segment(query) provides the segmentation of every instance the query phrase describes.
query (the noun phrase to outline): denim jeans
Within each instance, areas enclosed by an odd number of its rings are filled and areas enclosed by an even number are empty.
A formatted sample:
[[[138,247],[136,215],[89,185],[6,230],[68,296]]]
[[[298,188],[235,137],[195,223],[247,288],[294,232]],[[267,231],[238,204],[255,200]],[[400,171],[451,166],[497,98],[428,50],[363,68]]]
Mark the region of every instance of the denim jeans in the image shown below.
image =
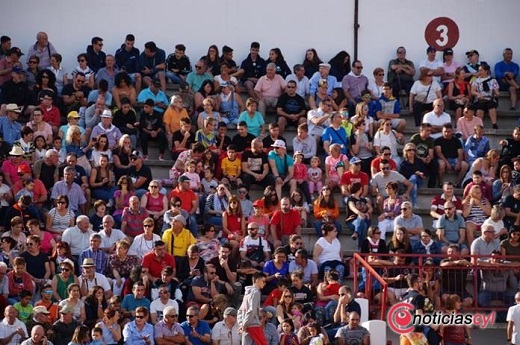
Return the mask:
[[[410,182],[413,186],[410,197],[413,207],[416,207],[417,197],[417,189],[423,185],[423,179],[417,175],[415,174],[413,174],[409,179]]]
[[[170,80],[173,84],[181,84],[182,80],[180,77],[179,77],[174,73],[170,71],[166,71],[166,78]]]
[[[358,236],[358,249],[365,240],[367,236],[367,232],[368,228],[370,225],[370,219],[362,219],[358,217],[352,221],[348,222],[346,225],[355,232]]]

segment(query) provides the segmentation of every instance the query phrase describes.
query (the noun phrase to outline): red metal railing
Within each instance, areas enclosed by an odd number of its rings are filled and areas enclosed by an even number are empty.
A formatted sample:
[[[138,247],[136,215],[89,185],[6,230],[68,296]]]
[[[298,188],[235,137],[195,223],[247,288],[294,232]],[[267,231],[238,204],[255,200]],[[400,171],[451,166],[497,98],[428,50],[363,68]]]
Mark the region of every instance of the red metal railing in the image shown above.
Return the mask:
[[[468,265],[441,267],[439,263],[432,266],[427,266],[423,263],[428,259],[438,262],[449,257],[441,254],[434,255],[422,254],[377,254],[379,259],[390,260],[396,257],[411,258],[412,264],[388,265],[373,265],[365,258],[376,253],[364,254],[354,253],[353,260],[353,279],[354,283],[353,290],[355,295],[359,292],[363,292],[369,301],[371,310],[380,310],[380,319],[385,321],[389,288],[393,284],[388,284],[385,280],[385,273],[390,268],[394,274],[400,272],[404,274],[412,272],[424,277],[424,271],[428,269],[434,269],[434,275],[432,281],[437,281],[439,288],[435,297],[440,298],[443,290],[450,286],[463,286],[462,294],[466,293],[472,297],[473,303],[465,310],[474,312],[484,310],[506,311],[513,301],[512,297],[520,286],[520,256],[500,256],[492,262],[489,255],[472,255],[464,257],[458,257],[457,259],[467,259]],[[518,282],[518,286],[506,286],[505,292],[489,291],[481,288],[504,283],[500,280],[505,276],[509,278],[505,283]],[[381,297],[378,304],[374,304],[374,285],[375,281],[379,282]],[[359,271],[360,267],[365,269],[364,291],[358,291],[360,280]],[[486,296],[491,303],[487,305],[479,305],[479,297]],[[462,274],[448,274],[452,270],[458,270]],[[464,281],[457,280],[464,279]]]

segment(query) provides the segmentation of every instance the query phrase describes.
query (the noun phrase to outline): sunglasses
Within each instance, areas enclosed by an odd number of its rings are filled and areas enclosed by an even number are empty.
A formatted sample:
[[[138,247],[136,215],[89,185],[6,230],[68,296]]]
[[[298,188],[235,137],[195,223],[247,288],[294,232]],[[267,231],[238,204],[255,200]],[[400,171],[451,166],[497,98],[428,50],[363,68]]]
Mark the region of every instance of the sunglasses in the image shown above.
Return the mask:
[[[66,202],[64,201],[58,201],[57,204],[66,204]]]
[[[186,315],[187,318],[193,318],[197,316],[198,315]]]
[[[151,185],[150,188],[159,188],[159,187],[155,185]]]
[[[247,194],[247,191],[242,191],[242,190],[237,193],[242,194],[244,195]]]
[[[135,318],[138,319],[143,319],[146,317],[142,315],[136,315]]]
[[[181,207],[181,203],[175,203],[174,206],[177,207]]]
[[[61,268],[61,271],[64,272],[70,272],[70,269],[68,268]]]
[[[256,230],[259,228],[255,227],[253,228],[248,228],[248,230]]]
[[[33,243],[27,243],[25,244],[29,247],[31,247],[35,244]]]
[[[391,169],[388,167],[384,167],[380,170],[387,171]]]
[[[149,224],[145,224],[143,225],[145,228],[152,227],[154,226],[150,224]]]

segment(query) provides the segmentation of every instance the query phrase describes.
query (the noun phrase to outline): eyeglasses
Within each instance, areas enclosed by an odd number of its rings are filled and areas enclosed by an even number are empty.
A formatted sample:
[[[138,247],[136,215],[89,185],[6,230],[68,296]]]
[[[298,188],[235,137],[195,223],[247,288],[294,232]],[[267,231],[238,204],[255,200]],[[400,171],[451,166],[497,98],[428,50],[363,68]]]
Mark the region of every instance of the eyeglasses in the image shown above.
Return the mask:
[[[35,244],[33,243],[29,242],[25,244],[29,247],[31,247]]]
[[[143,227],[148,228],[149,227],[153,227],[153,225],[149,224],[144,224]]]
[[[159,292],[162,294],[167,294],[170,292],[168,290],[164,290]]]
[[[292,298],[292,296],[290,295],[284,295],[284,298]]]
[[[47,294],[53,294],[53,290],[44,290],[43,292]]]
[[[402,208],[401,207],[401,211],[405,211],[409,209],[410,208],[404,208],[406,207]]]
[[[253,227],[251,228],[246,229],[248,230],[256,230],[259,228],[257,227]]]
[[[187,313],[186,317],[188,318],[192,318],[198,316],[193,314],[194,315],[188,315]]]
[[[172,206],[178,207],[181,207],[181,203],[176,203]]]
[[[63,267],[62,269],[61,267],[61,271],[64,272],[70,272],[70,269],[68,268]]]
[[[390,153],[383,153],[383,156],[389,156],[392,154]]]
[[[285,86],[289,89],[293,89],[296,87],[294,86]]]
[[[146,317],[142,315],[136,315],[135,318],[138,319],[143,319]]]
[[[238,192],[238,193],[243,195],[247,194],[247,191],[241,190],[239,191]]]
[[[405,151],[410,152],[411,151],[412,152],[416,152],[416,149],[408,149]]]
[[[384,167],[380,170],[387,171],[391,169],[388,167]]]
[[[295,242],[295,245],[301,245],[304,243],[302,242]]]
[[[159,188],[159,186],[153,185],[148,186],[151,188]]]

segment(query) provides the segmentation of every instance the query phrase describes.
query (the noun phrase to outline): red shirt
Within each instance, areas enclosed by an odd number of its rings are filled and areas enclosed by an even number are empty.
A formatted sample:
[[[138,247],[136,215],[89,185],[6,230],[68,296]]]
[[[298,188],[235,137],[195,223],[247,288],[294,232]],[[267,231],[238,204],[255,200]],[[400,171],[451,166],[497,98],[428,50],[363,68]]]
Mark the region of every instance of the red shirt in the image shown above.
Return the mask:
[[[435,196],[432,201],[431,206],[431,210],[435,211],[441,215],[444,215],[444,205],[447,200],[445,199],[446,197],[444,193],[443,194]],[[462,214],[462,203],[461,199],[455,196],[453,196],[451,201],[454,203],[457,213],[458,214]]]
[[[171,266],[175,270],[175,261],[173,255],[169,254],[170,253],[165,253],[163,258],[161,260],[156,256],[154,252],[150,252],[145,254],[142,261],[142,267],[147,268],[151,276],[155,278],[160,278],[162,269],[167,266]]]
[[[341,177],[340,181],[340,185],[351,185],[354,183],[358,182],[362,184],[362,186],[368,186],[369,184],[369,178],[367,174],[361,171],[357,174],[355,174],[350,171],[346,171]]]
[[[33,193],[34,193],[33,203],[35,203],[35,201],[40,199],[43,195],[47,195],[47,192],[45,187],[42,181],[38,179],[33,179],[34,185]],[[12,189],[13,193],[13,195],[16,195],[19,191],[23,189],[23,182],[19,179],[14,185]]]
[[[193,207],[193,201],[198,199],[197,195],[190,189],[181,192],[177,187],[170,192],[169,197],[170,201],[173,196],[179,197],[181,200],[181,208],[189,213],[190,213]]]
[[[280,300],[283,292],[284,291],[278,288],[275,288],[268,296],[264,302],[263,306],[265,307],[268,306],[275,306],[274,303],[274,299],[277,299],[279,302]]]
[[[371,161],[371,168],[377,169],[376,170],[376,172],[380,172],[380,163],[383,158],[381,157],[377,157]],[[388,158],[391,170],[396,170],[397,172],[397,165],[394,160]]]
[[[279,240],[284,235],[288,236],[296,233],[296,228],[301,226],[301,221],[299,212],[295,210],[291,209],[288,213],[283,213],[281,210],[275,211],[271,220],[271,225],[276,225],[276,233]]]
[[[47,122],[48,123],[52,126],[60,126],[60,121],[61,123],[59,109],[55,106],[53,105],[50,109],[46,109],[46,108],[42,106],[41,108],[43,115],[43,121]]]

